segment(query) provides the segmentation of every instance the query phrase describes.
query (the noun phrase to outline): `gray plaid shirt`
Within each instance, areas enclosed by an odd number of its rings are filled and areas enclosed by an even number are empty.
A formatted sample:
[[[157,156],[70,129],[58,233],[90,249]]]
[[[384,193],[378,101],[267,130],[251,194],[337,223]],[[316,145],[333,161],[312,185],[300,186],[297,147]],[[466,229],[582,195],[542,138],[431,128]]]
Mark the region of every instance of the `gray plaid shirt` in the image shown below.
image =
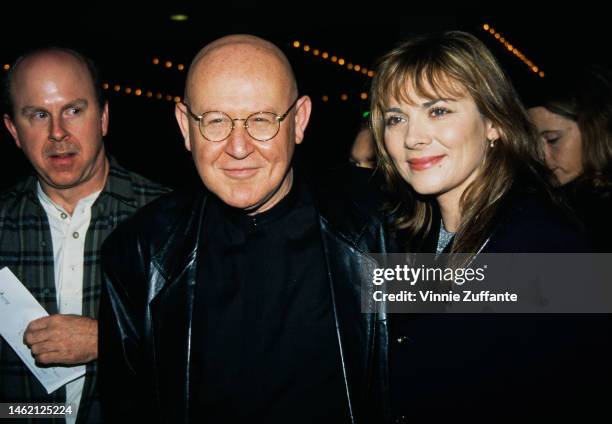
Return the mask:
[[[58,313],[54,276],[54,261],[51,234],[46,214],[38,199],[36,176],[31,176],[0,195],[0,268],[8,266],[50,315]],[[114,159],[110,157],[110,169],[106,185],[91,209],[91,221],[87,231],[85,243],[82,312],[83,316],[97,319],[101,280],[100,259],[100,246],[114,228],[138,209],[169,190],[136,174],[127,171],[118,165]],[[65,387],[49,395],[4,340],[0,337],[0,402],[52,402],[63,403],[65,399]],[[97,365],[95,361],[87,365],[86,377],[78,415],[78,423],[90,423],[101,422],[98,394],[96,389]],[[62,418],[46,422],[64,422]],[[36,418],[35,423],[45,422]]]

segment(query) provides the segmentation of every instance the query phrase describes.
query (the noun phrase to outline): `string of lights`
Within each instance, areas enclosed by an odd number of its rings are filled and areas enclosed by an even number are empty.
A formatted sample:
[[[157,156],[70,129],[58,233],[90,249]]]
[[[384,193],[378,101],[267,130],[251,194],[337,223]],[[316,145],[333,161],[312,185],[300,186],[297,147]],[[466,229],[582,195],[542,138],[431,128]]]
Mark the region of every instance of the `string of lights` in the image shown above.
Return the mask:
[[[171,60],[165,59],[167,60],[162,60],[158,57],[154,57],[151,61],[153,65],[157,66],[161,66],[168,69],[175,69],[179,71],[184,71],[186,66],[182,63],[176,63]]]
[[[488,24],[484,23],[482,27],[484,31],[486,31],[498,41],[505,46],[508,51],[513,54],[519,59],[533,72],[542,78],[545,77],[545,73],[535,64],[530,60],[518,49],[508,41],[506,37],[505,37]]]
[[[166,101],[178,103],[183,99],[179,96],[168,94],[164,94],[160,92],[156,92],[153,90],[144,90],[140,88],[133,89],[129,86],[123,87],[119,84],[103,83],[103,90],[111,90],[115,92],[127,95],[142,96],[148,98],[154,98],[158,100],[166,100]],[[152,64],[156,66],[161,66],[167,69],[175,69],[179,71],[184,71],[186,66],[182,63],[176,63],[171,60],[162,60],[158,57],[154,57],[151,61]]]
[[[327,51],[312,47],[308,44],[295,40],[291,44],[295,49],[299,49],[303,52],[333,63],[352,71],[360,73],[371,78],[374,76],[374,71],[348,60],[341,56],[331,54]],[[144,97],[177,102],[181,102],[181,97],[162,93],[151,90],[144,90],[139,88],[133,89],[129,86],[123,87],[119,84],[114,84],[104,83],[102,87],[106,90],[111,90],[115,92],[124,94]],[[535,73],[541,77],[545,76],[544,72],[518,49],[514,46],[500,33],[488,24],[483,24],[483,29],[489,33]],[[154,57],[151,61],[153,65],[163,67],[167,69],[175,69],[181,72],[185,70],[185,65],[182,63],[176,63],[170,59],[163,60],[158,57]],[[362,91],[359,95],[360,100],[368,100],[368,93]],[[347,101],[349,98],[349,94],[343,93],[339,97],[341,101]],[[330,95],[324,95],[320,98],[324,103],[335,97],[330,97]],[[10,68],[10,64],[4,64],[3,68],[6,72]]]
[[[292,46],[297,49],[301,49],[303,52],[311,54],[316,57],[326,60],[346,68],[347,70],[360,73],[371,78],[374,76],[374,71],[355,63],[348,61],[344,58],[330,53],[324,50],[313,48],[307,44],[302,45],[301,41],[292,41]],[[362,92],[357,95],[349,95],[345,93],[333,95],[326,94],[321,96],[321,99],[325,104],[331,100],[338,99],[344,102],[353,99],[368,100],[368,92]],[[153,65],[163,67],[167,69],[175,69],[179,71],[185,71],[185,66],[181,63],[177,63],[170,59],[162,59],[159,57],[155,57],[150,61]],[[148,97],[151,97],[151,91],[147,92]],[[168,96],[160,95],[164,98],[171,98]],[[180,97],[175,97],[179,99],[174,101],[180,101]],[[122,91],[120,88],[114,91]],[[125,90],[129,90],[127,87]]]
[[[164,93],[154,90],[147,90],[138,87],[134,88],[129,85],[114,84],[112,83],[106,82],[102,84],[102,88],[106,91],[112,92],[117,94],[128,95],[152,99],[171,101],[178,103],[183,99],[179,96]],[[367,92],[361,92],[357,95],[350,95],[346,93],[332,95],[326,94],[321,96],[321,99],[325,104],[331,100],[338,99],[344,102],[353,99],[367,100],[369,96]],[[3,64],[3,70],[7,71],[11,68],[9,64]]]
[[[362,92],[358,94],[360,95],[349,96],[348,94],[344,93],[339,95],[331,96],[326,94],[321,96],[321,100],[326,103],[327,102],[334,99],[338,99],[342,101],[348,101],[350,97],[350,99],[355,99],[357,98],[361,100],[367,100],[369,95],[365,92]]]
[[[123,86],[120,84],[113,84],[106,82],[102,84],[102,89],[119,94],[128,95],[132,95],[138,97],[142,97],[160,100],[164,100],[177,103],[182,100],[180,96],[173,95],[169,94],[165,94],[157,91],[151,90],[145,90],[141,88],[133,88],[130,86]]]
[[[316,57],[319,57],[324,60],[329,61],[347,69],[347,70],[360,73],[371,78],[375,75],[374,71],[367,68],[359,64],[356,64],[348,60],[341,56],[331,54],[327,51],[312,47],[308,44],[302,44],[300,41],[296,40],[291,43],[294,48],[302,50],[304,53],[311,54]]]

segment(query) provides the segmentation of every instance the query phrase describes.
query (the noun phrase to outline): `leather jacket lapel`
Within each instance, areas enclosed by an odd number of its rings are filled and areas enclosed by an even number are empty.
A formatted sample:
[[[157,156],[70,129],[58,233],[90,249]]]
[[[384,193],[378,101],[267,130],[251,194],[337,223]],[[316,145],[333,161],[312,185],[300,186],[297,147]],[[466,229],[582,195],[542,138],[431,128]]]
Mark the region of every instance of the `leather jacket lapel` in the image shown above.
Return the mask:
[[[340,350],[341,360],[352,422],[357,422],[359,416],[363,416],[363,407],[372,376],[368,376],[368,371],[373,368],[367,365],[372,361],[376,328],[375,323],[376,319],[374,314],[361,314],[361,290],[362,284],[368,284],[367,277],[376,266],[376,262],[370,257],[358,251],[329,228],[326,220],[320,219],[323,248],[327,267],[332,299],[332,306]],[[358,393],[357,388],[364,389]]]
[[[205,196],[196,196],[200,199],[195,203],[190,217],[177,225],[173,235],[152,259],[154,270],[151,277],[155,291],[150,302],[151,326],[155,359],[155,365],[164,364],[156,369],[158,393],[159,399],[164,399],[164,404],[172,406],[171,410],[163,410],[163,421],[174,422],[188,422],[190,418],[190,385],[192,316],[197,275],[197,254],[202,223],[206,200]]]

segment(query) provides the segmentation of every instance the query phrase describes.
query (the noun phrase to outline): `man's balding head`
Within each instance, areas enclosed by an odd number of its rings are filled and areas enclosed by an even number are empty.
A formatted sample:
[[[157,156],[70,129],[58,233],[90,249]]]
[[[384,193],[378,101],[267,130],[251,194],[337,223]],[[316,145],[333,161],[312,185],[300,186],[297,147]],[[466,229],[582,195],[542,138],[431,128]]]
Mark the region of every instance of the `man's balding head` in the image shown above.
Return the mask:
[[[53,59],[73,61],[76,66],[81,66],[85,69],[91,80],[91,86],[100,110],[103,109],[105,102],[99,78],[98,70],[93,61],[79,52],[68,48],[60,47],[45,47],[32,50],[22,55],[16,59],[9,69],[4,82],[3,93],[7,112],[9,116],[14,117],[14,113],[15,95],[14,90],[15,80],[18,78],[21,71],[30,67],[32,63],[49,58]]]
[[[285,54],[276,46],[270,42],[255,36],[242,34],[238,34],[220,38],[210,43],[200,50],[190,65],[187,77],[185,97],[189,101],[193,85],[197,83],[199,74],[213,72],[219,69],[227,70],[231,69],[237,72],[252,72],[256,78],[257,72],[270,73],[276,77],[281,85],[285,85],[290,96],[295,98],[298,94],[296,80],[291,66]]]

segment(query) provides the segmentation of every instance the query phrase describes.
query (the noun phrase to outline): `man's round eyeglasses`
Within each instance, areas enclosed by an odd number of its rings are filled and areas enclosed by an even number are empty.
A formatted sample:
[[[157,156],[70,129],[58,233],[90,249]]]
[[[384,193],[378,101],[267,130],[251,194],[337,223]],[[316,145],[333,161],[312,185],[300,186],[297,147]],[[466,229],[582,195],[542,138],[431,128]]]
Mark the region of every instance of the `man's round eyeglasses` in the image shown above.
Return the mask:
[[[212,142],[219,142],[228,138],[235,127],[235,121],[243,121],[242,125],[250,136],[257,141],[267,141],[275,137],[279,131],[281,122],[287,117],[292,108],[296,105],[298,98],[296,99],[282,116],[275,113],[263,111],[254,113],[245,118],[232,118],[226,113],[219,111],[210,111],[197,115],[192,112],[189,105],[183,102],[184,106],[191,117],[198,122],[200,131],[203,137]]]

